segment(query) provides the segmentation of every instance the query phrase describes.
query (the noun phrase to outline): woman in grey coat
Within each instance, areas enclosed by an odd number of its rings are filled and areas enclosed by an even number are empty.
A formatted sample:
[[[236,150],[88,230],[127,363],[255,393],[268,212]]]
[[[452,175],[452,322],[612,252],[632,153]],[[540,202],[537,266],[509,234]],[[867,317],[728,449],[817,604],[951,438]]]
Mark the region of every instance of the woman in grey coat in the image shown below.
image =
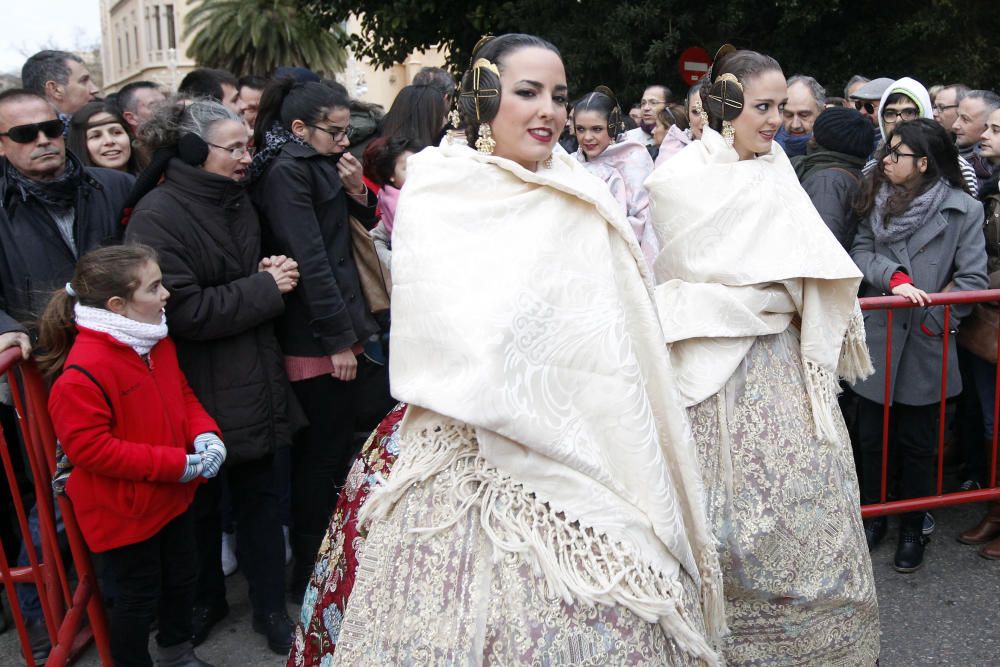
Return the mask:
[[[888,137],[879,166],[865,186],[858,210],[863,217],[850,254],[864,274],[863,296],[901,295],[919,307],[895,311],[891,333],[886,331],[887,311],[877,310],[865,312],[866,331],[876,374],[852,387],[861,397],[858,418],[863,504],[880,501],[882,422],[886,372],[885,347],[887,334],[892,336],[890,449],[898,463],[899,477],[888,490],[899,498],[923,497],[934,494],[935,453],[942,358],[942,337],[949,334],[947,396],[959,394],[961,385],[953,335],[960,321],[972,310],[970,305],[952,306],[948,331],[944,331],[944,307],[932,305],[928,293],[985,289],[987,285],[985,248],[982,231],[983,214],[981,205],[967,193],[956,159],[956,149],[941,126],[932,120],[919,119],[898,125]],[[903,514],[894,565],[899,572],[913,572],[922,565],[925,541],[921,533],[923,511]],[[865,521],[870,549],[886,534],[886,518]]]

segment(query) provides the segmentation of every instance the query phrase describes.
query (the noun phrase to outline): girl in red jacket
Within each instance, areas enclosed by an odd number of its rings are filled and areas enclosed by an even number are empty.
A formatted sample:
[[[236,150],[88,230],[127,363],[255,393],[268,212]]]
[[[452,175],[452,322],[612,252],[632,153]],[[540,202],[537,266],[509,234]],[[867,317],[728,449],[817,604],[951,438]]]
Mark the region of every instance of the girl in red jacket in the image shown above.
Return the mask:
[[[38,361],[46,375],[58,376],[51,390],[49,408],[57,437],[73,468],[65,487],[90,550],[103,553],[115,582],[116,598],[110,617],[112,652],[116,666],[152,665],[147,647],[150,626],[155,614],[159,621],[157,665],[168,667],[197,667],[205,665],[193,653],[191,612],[197,571],[192,518],[188,510],[200,479],[216,476],[225,457],[225,448],[217,434],[220,430],[195,397],[179,367],[173,342],[168,337],[163,307],[170,293],[162,286],[155,251],[144,245],[127,245],[99,248],[80,258],[71,282],[55,293],[42,316],[39,344],[46,352]]]

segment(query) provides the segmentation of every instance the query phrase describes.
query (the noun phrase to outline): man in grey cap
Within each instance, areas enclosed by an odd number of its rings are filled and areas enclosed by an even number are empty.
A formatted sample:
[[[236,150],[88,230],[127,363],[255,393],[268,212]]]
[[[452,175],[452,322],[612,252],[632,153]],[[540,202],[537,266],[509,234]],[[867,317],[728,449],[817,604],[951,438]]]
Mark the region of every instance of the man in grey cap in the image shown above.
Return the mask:
[[[854,103],[854,108],[864,115],[874,126],[878,127],[880,99],[885,91],[895,80],[884,76],[868,82],[850,94],[850,101]]]

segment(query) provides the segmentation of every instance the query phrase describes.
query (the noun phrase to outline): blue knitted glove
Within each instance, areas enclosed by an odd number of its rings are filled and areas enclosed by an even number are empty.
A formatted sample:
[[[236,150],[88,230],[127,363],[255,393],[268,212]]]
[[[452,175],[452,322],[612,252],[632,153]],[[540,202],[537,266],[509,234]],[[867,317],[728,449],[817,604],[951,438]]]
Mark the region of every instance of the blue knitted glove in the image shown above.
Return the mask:
[[[203,454],[188,454],[186,465],[183,473],[179,480],[182,484],[193,480],[201,474],[203,470]]]
[[[209,432],[200,434],[196,437],[194,443],[195,451],[200,451],[204,465],[201,475],[207,479],[215,477],[218,473],[223,462],[225,461],[227,452],[223,442],[214,433]]]

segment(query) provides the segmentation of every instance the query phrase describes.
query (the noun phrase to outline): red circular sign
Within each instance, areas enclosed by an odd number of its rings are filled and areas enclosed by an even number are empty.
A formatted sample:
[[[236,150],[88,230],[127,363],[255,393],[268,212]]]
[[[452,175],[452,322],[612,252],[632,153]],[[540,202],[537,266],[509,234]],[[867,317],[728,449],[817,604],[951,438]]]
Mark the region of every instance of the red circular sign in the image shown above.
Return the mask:
[[[697,83],[704,74],[707,73],[712,63],[711,57],[705,49],[699,46],[694,46],[686,49],[680,54],[678,66],[682,79],[686,84],[691,85]]]

